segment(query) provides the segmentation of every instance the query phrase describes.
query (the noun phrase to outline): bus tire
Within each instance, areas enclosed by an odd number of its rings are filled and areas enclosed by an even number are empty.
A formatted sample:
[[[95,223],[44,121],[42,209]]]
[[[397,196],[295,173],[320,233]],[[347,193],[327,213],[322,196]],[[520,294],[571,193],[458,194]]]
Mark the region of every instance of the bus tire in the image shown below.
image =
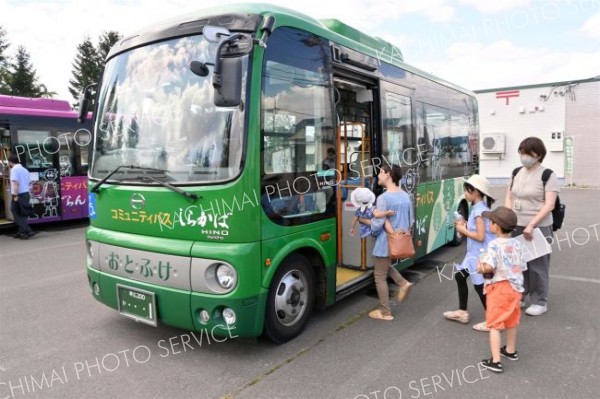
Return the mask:
[[[299,254],[293,254],[282,263],[275,275],[271,283],[268,295],[265,318],[265,336],[276,343],[284,343],[298,336],[304,328],[312,312],[315,299],[315,278],[313,269],[307,259]]]
[[[455,229],[454,228],[453,240],[449,243],[453,246],[460,246],[463,242],[465,240],[465,236],[461,234]],[[458,211],[463,217],[465,221],[468,220],[467,209],[466,205],[463,201],[459,206]]]

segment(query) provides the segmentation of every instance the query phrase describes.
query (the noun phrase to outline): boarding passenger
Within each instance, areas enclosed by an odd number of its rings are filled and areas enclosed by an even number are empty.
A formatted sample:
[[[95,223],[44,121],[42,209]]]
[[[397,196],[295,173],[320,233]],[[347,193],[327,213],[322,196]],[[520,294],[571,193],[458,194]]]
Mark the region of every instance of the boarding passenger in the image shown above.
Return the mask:
[[[484,280],[482,275],[476,271],[479,256],[482,250],[486,249],[489,242],[496,237],[491,232],[489,226],[490,222],[481,216],[483,212],[489,211],[494,201],[490,194],[489,181],[480,175],[472,175],[463,185],[465,198],[471,203],[471,209],[467,222],[463,218],[454,221],[457,232],[467,237],[467,251],[463,262],[457,266],[457,270],[454,276],[457,284],[459,303],[459,310],[444,312],[444,317],[465,324],[469,322],[470,317],[467,310],[468,302],[468,291],[467,278],[470,278],[474,288],[485,310],[486,302],[483,287]],[[474,324],[473,328],[479,331],[489,331],[484,322]]]
[[[394,215],[384,218],[372,218],[371,223],[371,230],[376,239],[373,251],[374,263],[374,275],[377,292],[380,304],[379,308],[370,312],[369,317],[380,320],[392,321],[393,317],[390,308],[389,291],[386,278],[390,276],[399,287],[397,298],[398,302],[403,302],[413,285],[400,274],[391,264],[388,248],[388,241],[386,232],[399,232],[410,233],[414,223],[414,219],[411,201],[409,195],[401,189],[400,184],[402,173],[400,167],[396,165],[384,165],[380,170],[378,176],[378,184],[384,187],[386,191],[378,197],[376,205],[377,209],[383,212],[394,211]]]

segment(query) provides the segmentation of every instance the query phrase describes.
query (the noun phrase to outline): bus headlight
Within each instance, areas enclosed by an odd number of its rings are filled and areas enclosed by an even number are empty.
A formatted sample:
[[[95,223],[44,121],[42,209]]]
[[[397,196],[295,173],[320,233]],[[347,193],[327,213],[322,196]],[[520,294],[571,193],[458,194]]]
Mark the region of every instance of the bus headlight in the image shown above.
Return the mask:
[[[206,292],[218,294],[228,294],[236,288],[238,280],[238,277],[236,269],[228,263],[223,261],[211,261],[209,265],[202,270],[202,279],[196,285],[192,284],[192,289],[198,292]],[[191,271],[194,278],[194,270]]]
[[[225,264],[221,263],[216,267],[215,274],[216,280],[220,287],[224,289],[228,290],[232,289],[235,285],[237,280],[237,275],[235,270],[232,266]]]

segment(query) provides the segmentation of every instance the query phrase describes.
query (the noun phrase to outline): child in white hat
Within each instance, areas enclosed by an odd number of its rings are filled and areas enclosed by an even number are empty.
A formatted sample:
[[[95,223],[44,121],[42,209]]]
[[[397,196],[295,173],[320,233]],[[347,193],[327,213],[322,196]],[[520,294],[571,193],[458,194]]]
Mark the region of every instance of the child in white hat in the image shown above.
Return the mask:
[[[360,239],[371,236],[371,230],[370,223],[365,223],[374,217],[381,218],[394,215],[394,211],[390,211],[382,212],[377,210],[373,205],[375,201],[375,194],[369,189],[365,187],[361,187],[354,190],[351,195],[351,202],[356,208],[356,212],[351,224],[350,235],[353,236],[356,234],[355,229],[356,224],[359,223],[359,219],[364,219],[360,224]]]
[[[489,242],[497,237],[490,230],[490,223],[481,214],[489,210],[494,201],[490,194],[490,183],[485,177],[475,174],[463,183],[465,198],[472,204],[470,213],[467,221],[463,220],[455,222],[455,227],[458,232],[467,238],[467,253],[462,263],[456,266],[455,280],[457,284],[459,300],[459,309],[454,311],[448,311],[443,314],[445,318],[465,324],[469,322],[470,317],[467,310],[468,292],[467,278],[470,278],[474,288],[477,293],[485,310],[486,300],[483,290],[484,278],[477,270],[478,259],[482,250],[486,250]],[[489,331],[484,322],[473,325],[474,329],[480,331]]]

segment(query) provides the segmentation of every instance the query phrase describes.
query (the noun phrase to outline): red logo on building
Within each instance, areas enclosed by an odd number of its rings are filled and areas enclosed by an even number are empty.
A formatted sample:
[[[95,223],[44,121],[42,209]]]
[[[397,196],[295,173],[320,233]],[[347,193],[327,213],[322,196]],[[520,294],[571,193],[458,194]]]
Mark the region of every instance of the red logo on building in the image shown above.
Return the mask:
[[[520,91],[518,90],[512,90],[510,91],[506,91],[496,92],[496,98],[499,99],[504,99],[506,100],[505,104],[509,106],[509,99],[512,97],[519,97],[520,95]]]

